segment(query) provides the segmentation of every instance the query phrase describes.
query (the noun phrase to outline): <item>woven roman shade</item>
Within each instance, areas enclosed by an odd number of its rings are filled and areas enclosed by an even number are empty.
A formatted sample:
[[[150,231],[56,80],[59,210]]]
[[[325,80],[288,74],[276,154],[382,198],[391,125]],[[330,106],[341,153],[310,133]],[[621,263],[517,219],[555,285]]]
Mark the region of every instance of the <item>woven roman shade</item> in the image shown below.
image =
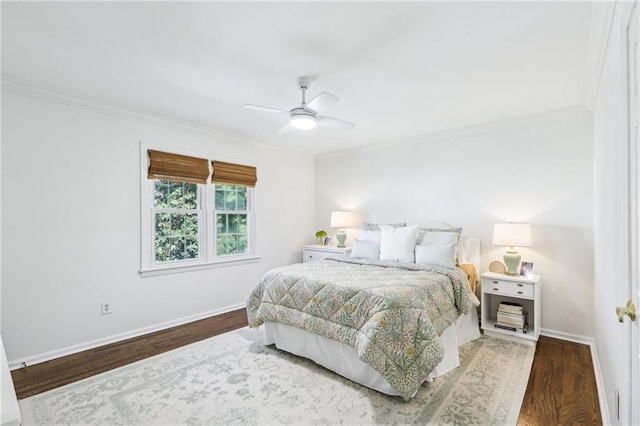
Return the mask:
[[[212,183],[235,185],[239,185],[249,187],[255,187],[257,180],[257,173],[255,167],[217,161],[212,161],[213,168]]]
[[[199,158],[175,154],[152,150],[148,151],[150,162],[149,160],[148,179],[161,179],[189,183],[206,184],[209,173],[208,160]]]

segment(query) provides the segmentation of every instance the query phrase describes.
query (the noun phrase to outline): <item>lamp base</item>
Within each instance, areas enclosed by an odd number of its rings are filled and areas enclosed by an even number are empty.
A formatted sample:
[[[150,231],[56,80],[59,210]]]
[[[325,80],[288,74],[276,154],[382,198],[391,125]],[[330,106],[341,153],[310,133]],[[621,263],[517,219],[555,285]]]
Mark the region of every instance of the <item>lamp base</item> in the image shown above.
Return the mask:
[[[341,230],[336,233],[336,238],[338,243],[337,247],[340,248],[344,248],[346,247],[345,242],[347,237],[347,233],[343,230]]]
[[[503,259],[505,264],[507,268],[506,275],[513,276],[519,275],[517,269],[521,261],[521,257],[519,253],[512,248],[510,248],[504,255]]]

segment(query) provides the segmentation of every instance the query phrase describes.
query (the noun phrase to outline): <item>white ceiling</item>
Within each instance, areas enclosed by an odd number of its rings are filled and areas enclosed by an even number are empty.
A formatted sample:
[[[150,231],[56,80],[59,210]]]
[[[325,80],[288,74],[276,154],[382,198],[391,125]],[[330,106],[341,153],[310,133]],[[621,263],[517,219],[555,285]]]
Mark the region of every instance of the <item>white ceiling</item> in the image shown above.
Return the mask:
[[[33,83],[100,103],[193,124],[251,140],[310,153],[319,153],[415,136],[515,116],[586,104],[587,49],[592,2],[481,2],[384,2],[234,2],[2,2],[2,76],[6,79]],[[244,108],[245,102],[290,110],[301,101],[296,79],[301,76],[314,76],[308,99],[325,90],[339,96],[340,102],[324,114],[356,123],[356,129],[347,133],[323,128],[283,135],[277,133],[287,118]]]

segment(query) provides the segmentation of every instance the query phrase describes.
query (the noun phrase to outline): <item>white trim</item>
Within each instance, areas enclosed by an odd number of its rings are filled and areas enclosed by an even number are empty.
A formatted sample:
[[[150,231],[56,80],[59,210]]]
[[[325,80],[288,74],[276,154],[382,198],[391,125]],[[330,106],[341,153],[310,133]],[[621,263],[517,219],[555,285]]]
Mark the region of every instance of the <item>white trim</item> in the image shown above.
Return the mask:
[[[101,100],[89,99],[80,95],[71,93],[7,75],[1,75],[0,91],[13,93],[90,111],[128,119],[132,119],[166,125],[213,136],[273,151],[285,152],[290,156],[294,155],[304,159],[315,156],[305,152],[288,149],[244,138],[215,129],[190,122],[186,122],[166,117],[155,115],[142,111],[138,111],[110,105]]]
[[[323,153],[319,153],[315,155],[316,159],[325,159],[369,152],[389,148],[397,149],[405,145],[416,143],[432,143],[460,137],[479,134],[517,126],[527,125],[550,120],[554,120],[573,117],[590,111],[583,105],[576,105],[569,107],[527,115],[504,118],[493,121],[423,134],[418,135],[399,140],[391,140]]]
[[[595,339],[590,345],[590,349],[596,384],[598,395],[599,404],[600,408],[601,418],[603,425],[610,425],[610,418],[603,377],[598,356],[598,352],[596,346]]]
[[[189,316],[165,322],[131,331],[102,338],[56,350],[43,353],[25,358],[9,361],[9,366],[11,370],[22,368],[26,365],[29,366],[73,354],[129,339],[178,326],[241,309],[246,307],[246,303],[240,303],[234,305]]]
[[[175,266],[159,267],[151,269],[141,269],[139,272],[141,278],[189,272],[226,267],[257,263],[261,260],[261,256],[253,256],[241,257],[235,256],[232,258],[221,260],[220,259],[206,263],[202,263],[191,265],[185,265],[183,264]]]
[[[593,337],[579,335],[575,334],[567,333],[559,331],[542,328],[540,334],[540,335],[552,338],[578,343],[586,345],[591,345],[594,341]]]

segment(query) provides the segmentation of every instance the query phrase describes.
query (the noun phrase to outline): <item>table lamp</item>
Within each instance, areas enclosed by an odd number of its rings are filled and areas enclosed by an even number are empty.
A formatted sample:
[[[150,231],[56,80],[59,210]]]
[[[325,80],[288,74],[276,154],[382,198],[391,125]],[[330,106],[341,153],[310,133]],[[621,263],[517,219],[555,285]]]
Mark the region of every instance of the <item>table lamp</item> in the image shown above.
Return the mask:
[[[529,224],[523,223],[496,223],[494,226],[492,244],[498,246],[510,246],[504,256],[504,262],[507,268],[506,275],[518,275],[517,269],[522,257],[513,247],[525,247],[532,246],[531,228]]]
[[[352,212],[346,211],[332,211],[331,214],[330,226],[333,228],[344,228],[352,226],[353,219]],[[344,248],[347,235],[345,229],[341,229],[336,233],[336,237],[338,242],[337,248]]]

